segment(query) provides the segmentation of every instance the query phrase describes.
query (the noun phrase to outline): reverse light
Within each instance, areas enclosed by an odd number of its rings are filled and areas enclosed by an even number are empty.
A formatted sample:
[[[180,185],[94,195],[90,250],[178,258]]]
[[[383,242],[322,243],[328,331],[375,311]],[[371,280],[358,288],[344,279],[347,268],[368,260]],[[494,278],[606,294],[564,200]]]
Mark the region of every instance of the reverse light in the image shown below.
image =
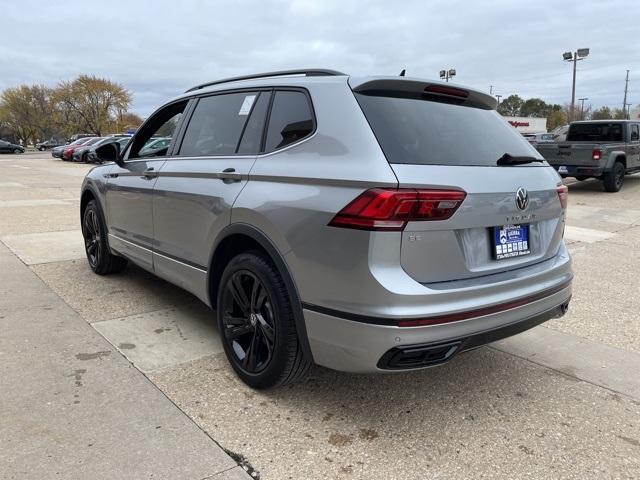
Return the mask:
[[[409,221],[424,221],[445,220],[452,216],[466,197],[466,192],[457,190],[434,190],[373,188],[364,192],[342,209],[330,222],[329,226],[366,230],[402,231]]]
[[[596,161],[600,160],[602,156],[602,153],[600,149],[593,149],[592,152],[592,159]]]
[[[563,209],[566,209],[568,205],[568,187],[565,185],[560,185],[556,187],[556,192],[557,192],[560,203]]]

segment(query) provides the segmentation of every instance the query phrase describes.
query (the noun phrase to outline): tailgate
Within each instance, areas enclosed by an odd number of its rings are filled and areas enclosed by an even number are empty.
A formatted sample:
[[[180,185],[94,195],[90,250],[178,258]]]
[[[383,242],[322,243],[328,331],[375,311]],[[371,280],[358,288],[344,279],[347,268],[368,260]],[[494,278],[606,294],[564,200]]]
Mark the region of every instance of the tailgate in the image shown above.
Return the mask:
[[[409,222],[403,233],[401,248],[401,263],[404,270],[417,281],[424,283],[447,281],[481,276],[522,267],[548,259],[556,254],[562,240],[564,227],[564,216],[556,190],[558,179],[557,173],[550,167],[485,167],[463,166],[411,165],[391,164],[401,186],[425,189],[438,189],[455,188],[464,190],[467,194],[460,207],[450,219],[439,221],[421,221]],[[495,233],[494,228],[517,224],[527,228],[529,254],[508,258],[497,259]],[[528,193],[529,203],[524,211],[517,206],[516,191],[523,187]]]
[[[542,154],[549,164],[556,166],[568,165],[575,166],[597,166],[599,159],[593,160],[593,151],[600,148],[597,144],[571,143],[561,143],[553,146],[549,145],[541,146],[537,150]]]

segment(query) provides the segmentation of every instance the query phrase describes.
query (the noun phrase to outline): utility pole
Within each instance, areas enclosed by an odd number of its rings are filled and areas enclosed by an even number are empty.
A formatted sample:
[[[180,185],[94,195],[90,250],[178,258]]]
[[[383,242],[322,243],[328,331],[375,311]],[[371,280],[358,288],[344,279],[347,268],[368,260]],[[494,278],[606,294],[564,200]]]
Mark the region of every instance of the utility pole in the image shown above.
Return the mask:
[[[490,95],[492,95],[493,89],[493,85],[490,85]]]
[[[499,106],[500,102],[500,99],[502,96],[503,95],[496,94],[495,97],[497,98],[498,104]]]
[[[574,63],[573,64],[572,95],[571,99],[570,116],[569,121],[574,120],[575,106],[575,96],[576,74],[577,61],[584,60],[589,54],[589,48],[582,48],[578,49],[574,53],[568,52],[563,53],[563,60]]]
[[[629,117],[627,114],[627,96],[628,90],[629,74],[629,70],[626,70],[625,90],[624,90],[623,111],[625,119],[628,119]]]
[[[580,120],[584,120],[584,101],[589,99],[586,97],[582,98],[577,99],[580,101],[581,101],[581,109]]]

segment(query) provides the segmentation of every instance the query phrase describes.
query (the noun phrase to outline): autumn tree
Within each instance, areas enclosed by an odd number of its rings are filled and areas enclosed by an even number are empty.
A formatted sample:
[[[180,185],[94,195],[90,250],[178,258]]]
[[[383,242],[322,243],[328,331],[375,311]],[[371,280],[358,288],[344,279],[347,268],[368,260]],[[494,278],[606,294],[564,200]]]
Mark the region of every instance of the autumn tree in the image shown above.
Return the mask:
[[[5,128],[11,130],[20,142],[25,144],[49,138],[56,133],[56,110],[52,89],[42,85],[22,85],[18,87],[6,89],[0,96],[0,120]]]
[[[547,127],[548,131],[552,131],[560,126],[566,125],[568,122],[567,117],[565,112],[561,108],[551,112],[547,119]]]
[[[68,82],[61,82],[56,90],[55,98],[61,110],[67,110],[68,120],[74,122],[76,131],[101,135],[112,125],[114,120],[127,111],[131,101],[131,94],[120,84],[93,76],[82,75],[75,80]]]

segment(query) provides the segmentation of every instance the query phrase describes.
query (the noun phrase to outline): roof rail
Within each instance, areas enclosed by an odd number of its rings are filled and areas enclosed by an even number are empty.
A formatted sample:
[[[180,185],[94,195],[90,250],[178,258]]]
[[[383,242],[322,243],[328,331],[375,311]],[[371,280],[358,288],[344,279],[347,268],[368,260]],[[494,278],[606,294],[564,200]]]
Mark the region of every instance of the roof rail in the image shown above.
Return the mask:
[[[224,83],[254,79],[284,76],[302,75],[309,76],[339,76],[346,75],[345,73],[334,70],[326,69],[301,69],[297,70],[288,70],[269,72],[243,76],[233,77],[214,81],[201,84],[193,87],[185,91],[185,93],[201,89],[206,87]]]

